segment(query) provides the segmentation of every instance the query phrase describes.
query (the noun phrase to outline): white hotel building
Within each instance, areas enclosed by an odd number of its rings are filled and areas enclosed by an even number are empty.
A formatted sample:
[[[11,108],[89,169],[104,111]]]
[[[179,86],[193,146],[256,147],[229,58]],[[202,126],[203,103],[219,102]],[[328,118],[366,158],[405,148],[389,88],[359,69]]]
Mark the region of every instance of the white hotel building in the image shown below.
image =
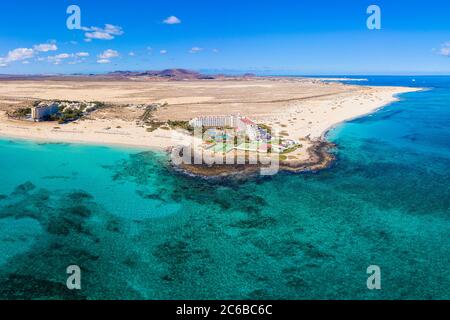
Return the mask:
[[[198,117],[191,120],[189,123],[192,127],[236,127],[236,123],[238,118],[237,116],[201,116],[203,117]]]
[[[229,115],[227,116],[206,116],[198,117],[193,119],[188,123],[193,127],[227,127],[234,128],[238,131],[245,132],[251,140],[257,140],[259,136],[258,128],[257,124],[252,121],[246,117],[243,117],[235,115]]]
[[[31,108],[31,116],[33,121],[40,121],[44,119],[50,115],[57,113],[59,109],[58,104],[54,103],[50,103],[52,104],[40,104],[39,106]]]

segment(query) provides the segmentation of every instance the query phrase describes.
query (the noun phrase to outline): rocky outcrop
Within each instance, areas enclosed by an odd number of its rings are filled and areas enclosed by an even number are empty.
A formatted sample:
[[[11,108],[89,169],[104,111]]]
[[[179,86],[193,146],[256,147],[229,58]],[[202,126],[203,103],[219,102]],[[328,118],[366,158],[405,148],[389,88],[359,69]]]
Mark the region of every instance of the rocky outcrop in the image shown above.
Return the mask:
[[[225,178],[229,177],[238,178],[244,178],[250,176],[259,174],[261,169],[270,167],[268,165],[254,164],[236,164],[232,165],[228,164],[224,164],[220,165],[216,164],[212,165],[202,164],[182,164],[178,166],[173,164],[171,164],[174,169],[188,175],[206,178]],[[330,167],[335,160],[335,157],[331,151],[336,145],[326,141],[320,140],[314,142],[312,146],[306,151],[310,154],[306,161],[294,160],[281,160],[279,163],[279,167],[278,172],[285,171],[298,173],[305,172],[316,172]]]

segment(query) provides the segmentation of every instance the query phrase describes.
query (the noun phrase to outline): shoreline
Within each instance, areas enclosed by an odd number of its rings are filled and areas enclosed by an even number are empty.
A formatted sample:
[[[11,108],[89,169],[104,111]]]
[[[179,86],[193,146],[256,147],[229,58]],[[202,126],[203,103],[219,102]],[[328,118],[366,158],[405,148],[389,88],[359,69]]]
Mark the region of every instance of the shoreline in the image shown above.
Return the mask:
[[[107,147],[128,150],[143,151],[164,152],[167,150],[161,149],[156,148],[158,147],[150,148],[147,145],[131,144],[116,142],[118,143],[111,142],[105,143],[93,141],[80,140],[72,139],[66,139],[62,140],[58,139],[46,138],[33,137],[21,135],[9,135],[2,134],[2,131],[0,129],[0,140],[17,140],[25,142],[30,142],[38,144],[62,144],[79,145],[97,147]]]
[[[113,136],[117,133],[99,132],[79,132],[68,130],[63,130],[51,129],[48,127],[61,126],[55,123],[35,123],[18,120],[7,120],[7,128],[12,128],[17,130],[5,130],[5,126],[0,126],[0,139],[14,139],[39,143],[52,143],[56,144],[61,143],[74,144],[92,146],[98,146],[119,147],[125,149],[134,149],[142,151],[147,151],[166,152],[168,147],[157,143],[141,143],[136,139],[129,141],[120,141],[120,139],[110,139],[113,138],[118,138],[121,136]],[[0,117],[0,125],[5,124],[4,118]],[[41,125],[38,132],[30,130]],[[67,136],[80,133],[80,137]],[[167,136],[163,139],[168,139],[171,137]],[[108,139],[100,139],[103,137]]]
[[[169,165],[176,171],[192,176],[208,179],[219,179],[230,178],[240,180],[250,176],[255,176],[263,169],[270,169],[270,166],[258,164],[237,164],[215,165],[207,165],[203,164],[197,165],[188,164],[174,165],[170,160]],[[337,158],[329,151],[337,146],[329,141],[316,140],[318,141],[311,141],[311,145],[307,149],[308,156],[307,160],[300,161],[280,160],[274,174],[276,174],[282,172],[301,173],[312,172],[314,173],[329,168]],[[268,174],[269,177],[273,174]]]
[[[363,118],[373,114],[383,109],[396,102],[398,102],[402,100],[401,95],[406,94],[413,92],[427,91],[430,88],[422,88],[406,87],[407,88],[409,88],[414,89],[410,91],[397,93],[392,95],[392,101],[388,101],[384,104],[373,110],[363,114],[355,116],[355,117],[343,120],[343,121],[336,123],[329,127],[324,131],[320,137],[320,139],[325,141],[329,141],[327,135],[333,130],[349,122]],[[401,88],[405,88],[405,87],[398,87]]]
[[[283,136],[300,141],[301,145],[299,149],[280,160],[280,170],[298,172],[322,170],[330,166],[335,158],[328,150],[335,147],[328,139],[329,132],[350,121],[372,114],[401,99],[400,95],[411,92],[426,90],[425,88],[397,87],[358,86],[342,84],[326,84],[322,82],[280,82],[272,80],[258,80],[250,84],[249,88],[259,86],[258,92],[266,92],[268,86],[275,86],[281,90],[286,86],[291,90],[293,84],[299,87],[296,91],[289,91],[289,94],[301,93],[303,86],[310,93],[309,97],[291,101],[288,96],[282,107],[272,106],[265,107],[264,113],[254,115],[250,110],[245,111],[247,103],[243,104],[243,112],[259,123],[268,125]],[[0,113],[0,138],[9,139],[17,139],[40,143],[64,143],[114,147],[138,151],[168,152],[188,136],[181,134],[181,140],[173,137],[174,129],[160,128],[154,131],[149,131],[143,126],[134,124],[141,113],[133,109],[115,107],[111,110],[102,111],[82,120],[62,125],[54,123],[44,122],[37,123],[11,119]],[[238,166],[222,165],[220,169],[197,164],[195,168],[188,166],[184,168],[199,175],[210,176],[216,171],[221,175],[229,175],[244,168]],[[195,112],[196,108],[204,108],[195,103],[201,98],[195,98],[196,91],[189,91],[190,96],[177,100],[188,101],[186,112]],[[199,81],[189,83],[189,85],[207,86],[211,83]],[[248,86],[248,82],[237,81],[234,85],[240,88]],[[171,115],[180,116],[175,103]],[[224,109],[219,100],[216,104],[219,110]],[[251,166],[247,164],[244,171],[252,171]],[[165,111],[160,116],[164,117],[169,112]],[[323,92],[336,92],[328,94]],[[252,103],[258,104],[258,100]],[[260,110],[259,104],[256,110]]]

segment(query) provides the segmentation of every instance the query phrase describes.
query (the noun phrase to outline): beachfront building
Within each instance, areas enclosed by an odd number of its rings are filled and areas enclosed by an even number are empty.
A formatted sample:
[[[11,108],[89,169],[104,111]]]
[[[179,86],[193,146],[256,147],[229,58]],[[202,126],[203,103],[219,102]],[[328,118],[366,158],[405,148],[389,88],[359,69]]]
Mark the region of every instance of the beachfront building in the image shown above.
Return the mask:
[[[236,116],[201,116],[203,117],[198,117],[191,120],[189,123],[192,127],[204,127],[208,128],[219,127],[227,127],[234,128],[235,126],[236,121],[238,117]]]
[[[259,140],[261,136],[261,128],[259,128],[257,124],[248,118],[237,115],[230,115],[226,116],[205,116],[194,118],[188,123],[193,127],[218,128],[216,127],[227,128],[225,127],[233,128],[239,133],[244,133],[248,136],[250,140]]]
[[[40,121],[44,120],[51,115],[58,113],[59,109],[58,104],[54,103],[46,104],[47,103],[42,103],[37,106],[31,108],[31,117],[33,121]]]
[[[253,121],[246,117],[240,117],[236,122],[236,126],[241,132],[245,132],[247,136],[248,136],[250,140],[259,140],[259,128],[256,123],[253,122]]]
[[[223,153],[227,153],[233,150],[261,153],[268,153],[268,152],[281,154],[282,153],[295,151],[299,145],[299,142],[289,139],[274,139],[269,131],[248,118],[238,115],[230,116],[204,116],[193,119],[188,123],[193,127],[202,128],[203,136],[202,148],[215,153],[219,152]],[[227,128],[234,130],[234,133],[230,132]],[[235,140],[236,136],[239,139]]]

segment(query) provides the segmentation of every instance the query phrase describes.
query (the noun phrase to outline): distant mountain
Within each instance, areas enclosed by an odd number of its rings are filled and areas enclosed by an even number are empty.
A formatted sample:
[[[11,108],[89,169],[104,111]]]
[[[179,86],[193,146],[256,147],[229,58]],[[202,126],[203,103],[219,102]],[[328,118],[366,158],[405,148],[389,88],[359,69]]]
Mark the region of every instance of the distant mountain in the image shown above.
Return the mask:
[[[182,81],[183,80],[210,80],[215,79],[219,80],[230,79],[243,79],[257,77],[253,74],[249,73],[242,75],[227,75],[223,74],[207,75],[194,71],[180,68],[178,69],[173,69],[142,71],[116,71],[104,74],[47,74],[25,75],[16,75],[0,74],[0,80],[39,80],[43,79],[52,80],[66,79],[75,78],[80,81],[88,81],[93,79],[102,80],[128,80],[134,78],[138,78],[161,81],[168,80]]]
[[[213,79],[216,77],[212,76],[204,75],[195,71],[188,70],[184,69],[167,69],[160,71],[145,71],[141,72],[129,71],[119,71],[111,72],[107,74],[108,76],[119,77],[148,77],[169,79],[178,80],[182,80],[205,79]]]

